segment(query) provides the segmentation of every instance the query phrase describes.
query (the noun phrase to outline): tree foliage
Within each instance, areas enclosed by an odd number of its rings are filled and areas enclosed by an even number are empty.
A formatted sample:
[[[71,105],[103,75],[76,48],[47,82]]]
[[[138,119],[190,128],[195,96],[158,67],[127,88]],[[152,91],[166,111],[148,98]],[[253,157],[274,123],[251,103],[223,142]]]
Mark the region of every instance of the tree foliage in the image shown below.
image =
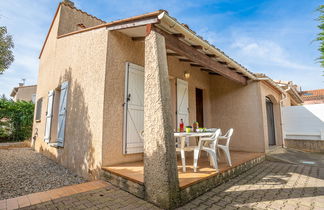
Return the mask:
[[[0,74],[1,74],[7,69],[8,69],[11,64],[14,60],[13,52],[12,51],[14,47],[14,44],[11,35],[7,34],[7,28],[4,26],[0,26]]]
[[[319,32],[316,40],[320,42],[320,47],[318,48],[321,54],[319,58],[318,59],[322,67],[324,68],[324,5],[320,5],[317,10],[320,14],[319,18],[317,19],[319,22],[318,28],[320,29],[320,32]]]
[[[25,140],[31,137],[32,133],[32,128],[34,112],[34,104],[30,102],[20,101],[15,102],[11,100],[3,99],[1,97],[0,102],[0,138],[7,140],[18,141]]]

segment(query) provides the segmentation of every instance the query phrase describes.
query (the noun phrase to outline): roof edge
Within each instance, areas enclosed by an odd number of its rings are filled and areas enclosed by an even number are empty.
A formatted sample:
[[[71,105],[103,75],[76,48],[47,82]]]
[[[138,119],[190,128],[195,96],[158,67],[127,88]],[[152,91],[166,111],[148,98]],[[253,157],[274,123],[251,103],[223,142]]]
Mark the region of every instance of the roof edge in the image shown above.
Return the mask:
[[[127,18],[114,21],[91,27],[76,31],[71,32],[69,33],[63,34],[57,37],[58,39],[61,38],[77,34],[93,30],[105,27],[116,25],[122,23],[131,22],[129,21],[134,21],[147,18],[156,17],[164,11],[165,10],[159,10],[152,12]]]
[[[159,24],[164,24],[162,20],[166,20],[166,22],[173,23],[172,28],[177,27],[181,30],[181,32],[185,33],[190,37],[191,37],[199,42],[206,50],[210,50],[214,52],[217,55],[221,57],[235,67],[246,76],[251,79],[254,80],[256,79],[252,72],[251,72],[224,53],[206,40],[202,39],[202,37],[198,36],[195,32],[185,26],[169,15],[167,11],[163,11],[158,17],[161,21],[162,22]]]

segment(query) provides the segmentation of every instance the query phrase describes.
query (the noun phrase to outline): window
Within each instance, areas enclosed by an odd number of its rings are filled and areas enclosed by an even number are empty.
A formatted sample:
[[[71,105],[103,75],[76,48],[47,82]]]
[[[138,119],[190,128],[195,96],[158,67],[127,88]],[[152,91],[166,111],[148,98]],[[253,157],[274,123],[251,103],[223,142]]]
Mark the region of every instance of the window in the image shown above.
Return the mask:
[[[36,94],[32,94],[32,99],[31,100],[33,104],[35,104],[36,96]]]
[[[42,97],[37,100],[36,109],[36,115],[35,120],[36,122],[40,122],[41,121],[41,117],[42,105],[43,99]]]

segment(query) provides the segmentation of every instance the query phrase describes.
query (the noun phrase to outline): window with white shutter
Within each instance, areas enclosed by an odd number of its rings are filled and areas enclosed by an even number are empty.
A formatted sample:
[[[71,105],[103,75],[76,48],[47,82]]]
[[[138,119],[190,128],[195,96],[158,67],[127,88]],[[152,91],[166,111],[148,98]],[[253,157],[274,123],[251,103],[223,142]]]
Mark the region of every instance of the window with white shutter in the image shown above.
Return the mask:
[[[66,110],[67,102],[68,86],[68,82],[64,82],[61,86],[60,98],[59,105],[58,116],[57,137],[57,141],[56,139],[57,146],[62,147],[64,146],[64,140],[65,128]]]
[[[53,110],[54,94],[54,90],[52,90],[48,92],[48,99],[46,115],[45,129],[45,133],[44,140],[47,144],[48,143],[50,142],[51,134],[51,126],[53,115]]]

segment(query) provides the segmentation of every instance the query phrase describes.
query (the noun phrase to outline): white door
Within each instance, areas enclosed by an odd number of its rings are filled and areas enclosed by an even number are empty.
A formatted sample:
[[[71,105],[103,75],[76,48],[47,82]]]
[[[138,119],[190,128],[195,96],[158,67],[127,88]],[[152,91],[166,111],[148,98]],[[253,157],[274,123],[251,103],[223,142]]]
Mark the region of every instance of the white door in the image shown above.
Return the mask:
[[[141,133],[144,128],[144,68],[130,63],[126,63],[126,74],[125,91],[124,122],[124,145],[123,150],[124,154],[143,153],[143,140],[141,137]]]
[[[61,147],[63,147],[64,143],[65,125],[66,113],[67,98],[68,90],[68,82],[64,82],[61,86],[60,97],[59,107],[58,116],[58,121],[57,140],[57,145]]]
[[[189,114],[188,95],[188,82],[180,79],[177,79],[177,126],[178,128],[181,120],[182,118],[184,123],[185,126],[189,125]]]
[[[48,92],[48,100],[46,114],[45,131],[44,141],[47,143],[51,142],[50,141],[51,135],[51,126],[53,115],[53,110],[54,94],[54,90],[52,90]]]

